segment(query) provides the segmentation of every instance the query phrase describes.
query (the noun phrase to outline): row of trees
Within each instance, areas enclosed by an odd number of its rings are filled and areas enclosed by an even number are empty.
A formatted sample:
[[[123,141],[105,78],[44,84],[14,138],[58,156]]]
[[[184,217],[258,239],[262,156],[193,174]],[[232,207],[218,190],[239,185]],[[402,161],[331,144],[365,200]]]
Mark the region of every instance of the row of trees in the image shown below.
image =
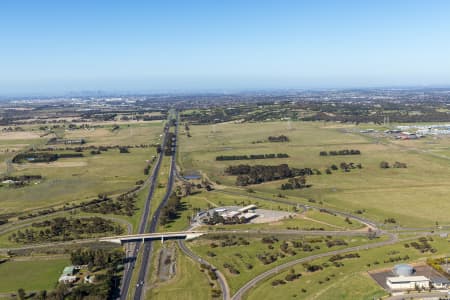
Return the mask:
[[[284,153],[279,153],[275,154],[274,153],[270,154],[261,154],[241,155],[224,155],[218,156],[216,157],[216,161],[220,161],[239,160],[244,160],[263,159],[284,158],[288,158],[289,156],[288,154]]]
[[[64,158],[83,157],[83,153],[63,153],[59,154],[42,152],[35,152],[31,153],[20,153],[15,156],[12,160],[13,163],[17,163],[30,162],[34,163],[45,162],[50,162],[55,161],[60,158]]]
[[[306,180],[305,176],[301,176],[301,177],[292,178],[288,179],[288,182],[281,185],[281,189],[284,190],[301,189],[309,186],[306,184]]]
[[[325,170],[325,173],[328,174],[332,174],[332,171],[337,171],[340,169],[345,172],[349,172],[353,169],[362,169],[362,165],[361,163],[345,162],[341,162],[338,167],[336,164],[334,164],[332,165]]]
[[[407,168],[407,164],[405,163],[400,162],[396,161],[392,166],[387,161],[384,161],[380,162],[380,168],[384,169],[391,168]]]
[[[179,218],[179,211],[182,209],[181,198],[176,195],[176,193],[172,193],[172,194],[169,198],[166,205],[163,208],[161,212],[160,219],[160,223],[161,225],[165,225],[170,222],[171,222],[176,219]]]
[[[236,185],[245,186],[251,184],[258,184],[264,182],[299,176],[305,176],[314,174],[313,170],[309,168],[297,169],[299,168],[289,168],[288,164],[274,165],[276,166],[257,165],[253,166],[240,164],[236,166],[228,166],[225,170],[226,175],[238,175],[236,181]]]
[[[290,141],[288,137],[284,135],[279,135],[281,136],[269,136],[268,139],[269,142],[288,142]]]
[[[124,146],[120,146],[119,148],[119,152],[122,153],[129,153],[129,151],[128,147]]]
[[[164,145],[162,150],[161,146],[157,148],[157,153],[159,153],[163,150],[164,150],[164,155],[169,156],[171,156],[173,153],[175,148],[176,138],[175,134],[171,132],[169,132],[167,137],[165,145]]]
[[[305,176],[315,175],[319,175],[323,174],[317,169],[305,168],[291,168],[286,164],[272,166],[260,165],[255,165],[253,166],[245,164],[241,164],[239,165],[234,165],[228,166],[225,170],[225,174],[230,175],[237,175],[236,181],[236,185],[243,186],[287,178],[299,177],[299,178],[291,180],[281,186],[282,190],[294,189],[308,187],[306,184],[306,180]],[[353,169],[362,169],[362,163],[342,162],[338,165],[334,164],[325,170],[326,174],[332,174],[332,171],[336,171],[340,169],[345,172],[349,172]]]
[[[326,151],[322,151],[319,153],[321,157],[322,156],[326,156],[331,155],[329,156],[347,155],[359,155],[361,154],[360,150],[352,149],[344,149],[342,150],[338,150]]]
[[[121,147],[132,148],[147,148],[155,146],[156,145],[148,144],[136,144],[132,145],[131,144],[127,145],[102,145],[98,146],[94,145],[85,146],[69,147],[42,147],[37,149],[40,151],[46,151],[50,152],[59,151],[69,151],[82,152],[86,150],[88,150],[95,151],[98,155],[98,152],[105,152],[112,149],[117,149]]]

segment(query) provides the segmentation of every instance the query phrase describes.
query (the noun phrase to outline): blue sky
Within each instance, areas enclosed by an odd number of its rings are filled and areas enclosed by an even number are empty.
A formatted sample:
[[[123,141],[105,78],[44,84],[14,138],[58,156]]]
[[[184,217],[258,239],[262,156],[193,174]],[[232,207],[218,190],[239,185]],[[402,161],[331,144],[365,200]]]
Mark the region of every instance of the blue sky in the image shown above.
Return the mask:
[[[82,90],[135,91],[182,90],[219,90],[288,88],[364,87],[379,86],[450,85],[450,1],[424,0],[331,1],[319,0],[301,1],[275,0],[271,1],[229,0],[218,1],[172,0],[129,1],[73,0],[6,0],[0,2],[0,94],[16,93],[54,93]]]

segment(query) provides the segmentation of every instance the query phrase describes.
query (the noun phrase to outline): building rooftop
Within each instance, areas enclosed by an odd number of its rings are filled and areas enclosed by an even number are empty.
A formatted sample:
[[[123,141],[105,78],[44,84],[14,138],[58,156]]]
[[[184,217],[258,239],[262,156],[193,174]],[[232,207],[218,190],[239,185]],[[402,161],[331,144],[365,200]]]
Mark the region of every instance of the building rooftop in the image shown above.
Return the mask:
[[[63,275],[73,275],[74,271],[74,266],[68,266],[64,268],[62,274]]]
[[[433,283],[446,284],[450,284],[450,280],[446,279],[448,278],[440,277],[434,277],[436,278],[431,278],[431,280]]]
[[[242,217],[246,219],[250,219],[255,217],[258,216],[256,213],[246,213],[242,214]]]
[[[256,209],[257,207],[256,205],[252,204],[250,205],[249,205],[239,209],[238,211],[241,212],[245,212],[251,209]]]
[[[429,281],[429,279],[427,277],[423,276],[402,276],[398,277],[390,277],[386,278],[386,280],[392,283],[399,283],[410,282],[425,281]]]

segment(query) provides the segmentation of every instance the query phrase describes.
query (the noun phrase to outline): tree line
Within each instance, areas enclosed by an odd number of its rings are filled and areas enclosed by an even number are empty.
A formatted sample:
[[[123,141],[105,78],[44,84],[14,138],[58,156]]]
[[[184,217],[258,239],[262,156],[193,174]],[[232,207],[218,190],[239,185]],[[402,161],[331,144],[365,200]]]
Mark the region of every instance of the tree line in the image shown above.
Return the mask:
[[[171,132],[170,131],[167,135],[166,143],[162,147],[159,145],[158,145],[156,150],[158,154],[164,151],[164,155],[169,156],[171,156],[172,155],[175,148],[176,138],[175,134]]]
[[[343,150],[339,150],[325,151],[320,151],[320,156],[326,156],[331,155],[329,156],[347,155],[359,155],[361,154],[360,150],[352,149],[341,149]]]
[[[258,184],[264,182],[276,180],[293,177],[311,175],[313,174],[313,170],[309,168],[291,168],[286,164],[274,165],[276,166],[256,165],[253,166],[241,164],[236,166],[228,166],[225,170],[226,175],[237,175],[236,184],[240,186],[245,186],[251,184]]]
[[[269,136],[268,139],[269,142],[288,142],[290,141],[288,137],[284,135],[279,135],[281,136]]]
[[[42,151],[52,152],[57,151],[69,151],[82,152],[86,150],[90,150],[98,152],[105,152],[111,149],[117,149],[121,147],[134,148],[144,148],[155,147],[155,145],[151,144],[137,144],[133,145],[102,145],[98,146],[92,145],[87,146],[67,147],[42,147],[37,149],[37,150]]]
[[[281,189],[284,190],[300,189],[305,188],[310,186],[307,185],[305,176],[299,176],[301,177],[290,178],[289,177],[288,182],[281,185]]]
[[[33,153],[20,153],[14,156],[12,160],[13,163],[19,163],[28,162],[32,163],[47,162],[52,162],[57,160],[60,158],[64,158],[83,157],[83,153],[62,153],[58,154],[54,153],[39,152],[35,152]]]
[[[263,159],[284,158],[289,158],[289,155],[285,153],[279,153],[275,154],[273,153],[271,154],[261,154],[241,155],[226,155],[216,156],[216,161],[240,160],[244,160]]]
[[[407,168],[407,164],[405,163],[400,162],[396,161],[393,165],[390,165],[387,161],[383,161],[381,162],[380,163],[380,168],[384,169],[391,168]]]

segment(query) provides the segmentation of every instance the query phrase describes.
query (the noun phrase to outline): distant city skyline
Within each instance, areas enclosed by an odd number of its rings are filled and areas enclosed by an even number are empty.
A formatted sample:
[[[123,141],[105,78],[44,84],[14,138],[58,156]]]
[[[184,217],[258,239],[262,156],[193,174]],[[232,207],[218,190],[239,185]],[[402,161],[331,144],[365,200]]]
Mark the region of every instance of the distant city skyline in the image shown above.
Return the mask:
[[[438,0],[361,1],[351,0],[287,1],[242,0],[218,1],[108,1],[102,0],[94,1],[18,0],[0,2],[0,96],[15,95],[52,95],[89,90],[110,92],[205,91],[222,91],[288,89],[349,88],[411,86],[450,86],[450,32],[450,1]]]

